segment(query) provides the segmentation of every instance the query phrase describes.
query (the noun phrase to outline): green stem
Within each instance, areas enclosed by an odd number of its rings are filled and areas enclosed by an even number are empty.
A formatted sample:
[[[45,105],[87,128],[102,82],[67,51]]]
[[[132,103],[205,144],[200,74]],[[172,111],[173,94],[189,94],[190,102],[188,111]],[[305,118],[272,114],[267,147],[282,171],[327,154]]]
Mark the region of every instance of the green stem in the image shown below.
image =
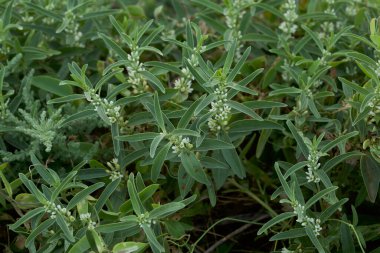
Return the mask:
[[[246,194],[253,199],[268,211],[272,218],[278,215],[269,205],[262,200],[255,194],[253,192],[237,183],[235,179],[230,179],[230,183],[231,183],[235,186],[242,192]]]
[[[362,252],[365,253],[365,251],[360,241],[360,239],[356,231],[354,226],[351,224],[342,220],[334,219],[327,219],[331,221],[336,221],[344,224],[348,226],[354,233],[359,245]]]

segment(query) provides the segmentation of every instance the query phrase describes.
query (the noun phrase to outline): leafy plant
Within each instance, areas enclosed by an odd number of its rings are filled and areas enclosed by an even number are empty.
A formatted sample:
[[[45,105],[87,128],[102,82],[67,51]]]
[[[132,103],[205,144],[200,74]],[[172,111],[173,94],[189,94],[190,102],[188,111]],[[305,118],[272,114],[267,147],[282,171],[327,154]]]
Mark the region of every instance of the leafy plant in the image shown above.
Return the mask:
[[[0,1],[0,180],[1,230],[3,220],[10,229],[2,244],[7,252],[230,252],[238,251],[277,252],[377,252],[379,225],[377,196],[380,180],[380,155],[378,126],[380,109],[379,4],[375,1],[222,0],[80,1],[76,0],[60,1]]]

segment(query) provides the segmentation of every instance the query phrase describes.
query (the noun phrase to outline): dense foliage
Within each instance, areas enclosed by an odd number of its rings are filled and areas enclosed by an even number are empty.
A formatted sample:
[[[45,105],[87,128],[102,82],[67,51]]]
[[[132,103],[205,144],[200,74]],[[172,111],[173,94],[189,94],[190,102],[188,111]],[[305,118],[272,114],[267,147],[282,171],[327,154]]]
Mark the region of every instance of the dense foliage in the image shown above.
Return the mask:
[[[100,0],[0,0],[0,232],[1,244],[6,252],[155,252],[283,252],[380,252],[380,226],[378,193],[380,180],[380,133],[377,128],[380,120],[380,7],[377,0],[261,0],[116,0],[112,1]]]

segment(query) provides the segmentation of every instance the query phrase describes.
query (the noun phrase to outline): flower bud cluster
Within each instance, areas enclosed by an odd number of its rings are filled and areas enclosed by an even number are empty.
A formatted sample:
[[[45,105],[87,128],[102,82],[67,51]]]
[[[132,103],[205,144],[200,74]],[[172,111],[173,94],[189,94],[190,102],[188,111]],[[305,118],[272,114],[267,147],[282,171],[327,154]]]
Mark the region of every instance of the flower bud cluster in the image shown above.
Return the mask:
[[[123,176],[121,172],[120,171],[120,165],[118,163],[118,159],[114,158],[111,162],[107,162],[107,166],[111,169],[107,169],[106,172],[111,175],[110,176],[111,181],[117,180],[118,178],[122,178]]]
[[[225,21],[227,26],[231,31],[232,32],[231,37],[237,41],[236,58],[240,58],[241,57],[241,53],[243,46],[240,42],[242,38],[242,33],[241,35],[240,27],[241,21],[246,12],[244,9],[245,5],[249,4],[249,0],[235,0],[232,5],[224,9],[223,13],[225,17]]]
[[[156,221],[149,218],[149,213],[147,212],[145,213],[139,214],[137,218],[139,226],[142,227],[144,225],[146,225],[150,227],[152,224],[156,224]]]
[[[320,152],[314,149],[313,149],[309,151],[311,152],[310,153],[307,158],[309,163],[308,162],[307,167],[308,171],[306,173],[306,180],[307,178],[308,182],[312,182],[316,183],[320,182],[320,178],[317,176],[316,171],[320,168],[321,164],[319,162],[320,156],[321,158]]]
[[[86,213],[84,214],[80,214],[80,220],[86,223],[87,223],[87,227],[90,231],[91,230],[95,229],[96,225],[96,222],[92,221],[91,216],[91,214],[90,213]]]
[[[298,27],[299,26],[295,24],[295,20],[299,17],[296,11],[297,8],[295,0],[288,0],[284,5],[283,3],[284,12],[285,10],[284,15],[285,20],[280,24],[279,29],[283,31],[286,39],[290,39],[295,32],[297,31]]]
[[[143,65],[140,61],[140,58],[138,50],[138,46],[137,46],[133,48],[132,49],[130,54],[128,54],[127,58],[129,62],[126,67],[127,68],[129,77],[128,78],[128,82],[132,84],[132,89],[133,87],[132,93],[135,94],[140,94],[146,92],[149,88],[149,87],[146,80],[141,73],[141,71],[145,71],[145,67]]]
[[[317,59],[320,63],[322,66],[326,66],[327,64],[327,59],[330,55],[331,57],[331,53],[328,51],[324,49],[323,49],[322,53],[322,57],[318,57]]]
[[[328,6],[326,10],[324,12],[328,14],[336,15],[335,9],[334,8],[335,0],[326,0]]]
[[[75,220],[74,216],[72,216],[70,211],[58,204],[57,206],[55,203],[48,201],[46,205],[44,206],[47,213],[49,213],[51,219],[55,219],[58,213],[64,217],[66,221],[70,223],[75,221]]]
[[[192,84],[192,80],[194,80],[194,78],[190,71],[187,67],[185,67],[181,69],[183,76],[180,77],[174,81],[174,88],[178,90],[183,94],[187,95],[191,93],[193,91]]]
[[[121,107],[119,106],[115,106],[113,101],[110,101],[105,98],[102,99],[95,91],[94,89],[91,89],[87,92],[85,92],[85,95],[88,101],[92,103],[95,107],[95,111],[99,111],[99,108],[103,108],[107,117],[111,124],[116,123],[120,126],[124,128],[127,123],[127,122],[121,114]]]
[[[303,226],[303,227],[307,227],[308,226],[312,228],[315,235],[317,236],[319,235],[322,228],[320,224],[321,223],[320,219],[318,219],[312,218],[306,215],[305,210],[305,206],[301,205],[298,201],[296,201],[292,203],[293,211],[297,216],[297,220],[295,220]]]
[[[328,35],[329,35],[335,32],[335,24],[332,22],[324,21],[320,26],[322,31],[318,33],[318,37],[321,39],[324,39],[328,37]]]
[[[191,144],[190,139],[187,137],[183,138],[183,136],[171,136],[169,140],[173,145],[172,147],[172,151],[175,155],[176,154],[180,155],[180,153],[188,151],[192,149],[193,148],[193,144]]]
[[[227,94],[228,90],[226,85],[225,80],[221,79],[216,89],[215,89],[214,93],[217,97],[215,101],[211,103],[211,107],[210,111],[212,114],[208,121],[208,126],[210,130],[214,132],[218,132],[227,126],[231,113],[231,107],[227,105],[226,106],[227,98]]]
[[[62,22],[67,24],[65,28],[64,29],[64,33],[65,31],[67,35],[66,40],[68,44],[73,44],[77,46],[84,47],[84,44],[79,42],[83,36],[83,34],[79,29],[79,25],[76,20],[76,16],[71,10],[67,10],[69,11],[66,11]]]

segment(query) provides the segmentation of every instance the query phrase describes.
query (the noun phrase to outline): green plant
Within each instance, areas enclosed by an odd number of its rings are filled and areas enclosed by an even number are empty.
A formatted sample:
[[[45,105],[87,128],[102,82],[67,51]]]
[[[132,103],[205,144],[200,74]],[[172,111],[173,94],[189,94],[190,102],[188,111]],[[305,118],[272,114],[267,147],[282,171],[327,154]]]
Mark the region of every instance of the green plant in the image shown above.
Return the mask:
[[[379,207],[377,196],[380,180],[380,155],[378,127],[380,112],[379,4],[373,0],[337,1],[254,0],[218,1],[204,0],[92,1],[0,0],[0,160],[0,211],[10,229],[8,243],[3,245],[8,252],[228,252],[240,250],[263,252],[378,252],[379,219],[373,211]],[[234,230],[239,222],[247,223]],[[234,243],[232,236],[242,243]]]

